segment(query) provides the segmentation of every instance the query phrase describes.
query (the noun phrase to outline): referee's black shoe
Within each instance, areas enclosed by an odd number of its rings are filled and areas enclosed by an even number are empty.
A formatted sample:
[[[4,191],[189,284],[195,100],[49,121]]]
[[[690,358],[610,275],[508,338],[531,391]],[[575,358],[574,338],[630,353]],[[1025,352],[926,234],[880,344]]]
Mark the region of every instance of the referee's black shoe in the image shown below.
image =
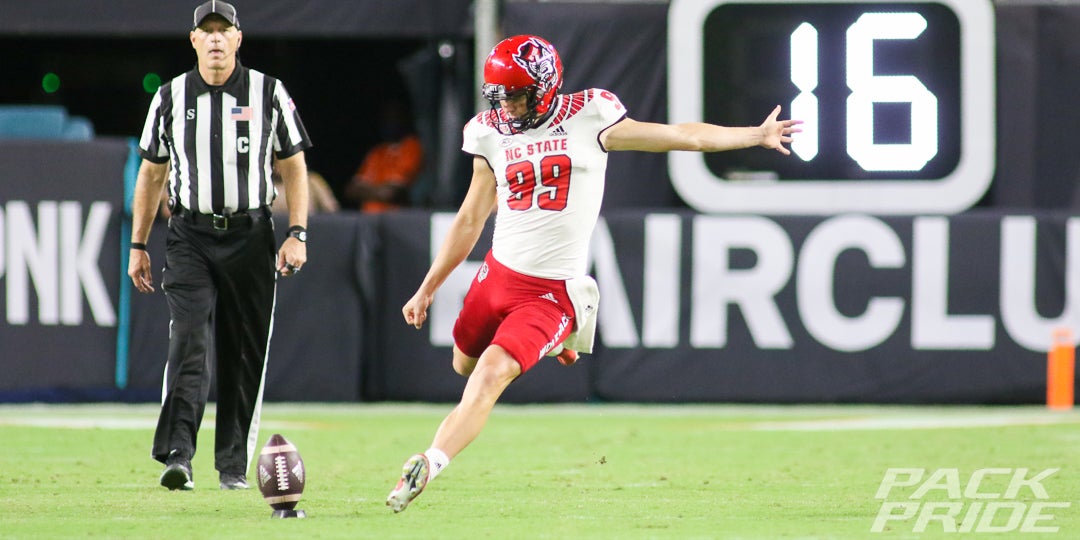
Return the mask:
[[[220,484],[220,489],[225,490],[243,490],[250,489],[250,485],[247,483],[245,474],[239,473],[230,473],[222,472],[219,474]]]
[[[165,487],[171,490],[193,490],[194,486],[190,461],[186,460],[175,460],[167,465],[160,478],[160,484]]]

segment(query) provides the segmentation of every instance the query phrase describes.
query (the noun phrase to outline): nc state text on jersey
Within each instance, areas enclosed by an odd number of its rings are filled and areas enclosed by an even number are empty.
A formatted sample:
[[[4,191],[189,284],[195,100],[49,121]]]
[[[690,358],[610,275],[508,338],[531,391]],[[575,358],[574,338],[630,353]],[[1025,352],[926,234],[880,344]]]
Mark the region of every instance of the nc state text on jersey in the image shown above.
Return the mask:
[[[567,139],[563,138],[558,139],[544,140],[539,142],[511,148],[505,150],[506,160],[513,160],[520,159],[524,156],[530,156],[543,153],[562,151],[567,151]]]

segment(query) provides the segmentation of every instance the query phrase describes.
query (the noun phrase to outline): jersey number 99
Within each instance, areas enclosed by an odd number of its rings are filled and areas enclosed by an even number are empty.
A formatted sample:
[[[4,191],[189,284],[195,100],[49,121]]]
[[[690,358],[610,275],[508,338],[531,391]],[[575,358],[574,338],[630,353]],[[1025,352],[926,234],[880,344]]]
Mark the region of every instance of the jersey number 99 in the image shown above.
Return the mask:
[[[507,201],[509,209],[521,211],[530,209],[535,205],[541,209],[555,211],[563,211],[566,207],[570,182],[571,162],[569,156],[559,154],[546,156],[539,161],[539,174],[537,174],[536,167],[531,161],[517,161],[506,166],[506,177],[511,194]]]

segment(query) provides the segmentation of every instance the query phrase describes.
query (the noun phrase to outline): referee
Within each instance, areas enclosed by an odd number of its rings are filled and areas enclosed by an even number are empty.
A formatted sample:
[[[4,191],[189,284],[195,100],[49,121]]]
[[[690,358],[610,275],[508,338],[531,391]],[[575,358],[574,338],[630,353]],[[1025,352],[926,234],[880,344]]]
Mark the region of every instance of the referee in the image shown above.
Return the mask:
[[[135,191],[129,274],[139,292],[154,292],[151,263],[145,248],[162,191],[167,182],[171,210],[162,283],[170,310],[170,334],[162,403],[151,456],[166,465],[159,483],[170,490],[194,488],[191,461],[209,393],[210,366],[215,364],[218,389],[214,458],[221,489],[247,489],[246,472],[256,445],[266,363],[274,311],[276,275],[289,276],[301,271],[306,259],[306,229],[309,192],[304,152],[311,144],[292,99],[279,80],[241,65],[236,56],[242,40],[236,9],[227,2],[211,0],[195,8],[190,40],[198,58],[196,68],[163,84],[153,97],[139,143],[142,160]],[[276,196],[271,173],[281,174],[289,213],[289,235],[276,253],[270,206]]]

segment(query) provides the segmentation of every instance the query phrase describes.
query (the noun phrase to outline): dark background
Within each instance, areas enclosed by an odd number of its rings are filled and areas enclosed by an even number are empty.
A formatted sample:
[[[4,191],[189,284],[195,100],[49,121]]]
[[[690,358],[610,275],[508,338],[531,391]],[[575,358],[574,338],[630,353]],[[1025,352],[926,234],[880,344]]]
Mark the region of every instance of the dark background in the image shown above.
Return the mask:
[[[281,79],[294,99],[315,145],[306,155],[310,170],[319,172],[336,188],[356,170],[365,152],[378,141],[377,121],[379,108],[390,99],[412,103],[399,66],[428,50],[429,41],[416,39],[288,39],[260,37],[257,29],[245,34],[239,55],[242,64]],[[165,81],[195,67],[196,56],[184,32],[173,38],[0,37],[0,70],[5,76],[0,88],[0,103],[53,104],[66,106],[70,114],[91,118],[98,136],[139,137],[152,96],[144,88],[144,76],[153,73]],[[50,71],[61,77],[59,90],[51,94],[44,91],[41,78]]]

